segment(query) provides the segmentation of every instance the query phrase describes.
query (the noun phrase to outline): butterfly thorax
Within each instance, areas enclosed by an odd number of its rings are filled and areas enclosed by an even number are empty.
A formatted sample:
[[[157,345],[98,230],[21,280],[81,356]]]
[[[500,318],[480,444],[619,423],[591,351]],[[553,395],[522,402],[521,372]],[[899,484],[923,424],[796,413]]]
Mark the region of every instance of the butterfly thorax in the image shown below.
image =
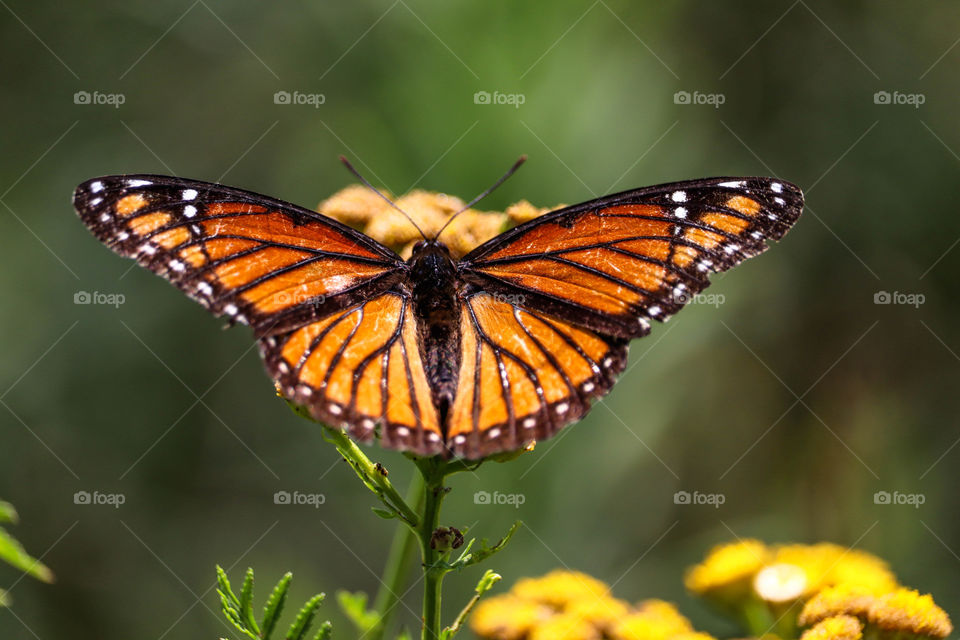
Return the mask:
[[[459,285],[456,265],[447,248],[438,241],[417,243],[408,262],[410,267],[409,280],[412,290],[412,305],[414,314],[418,321],[418,339],[434,404],[437,409],[441,428],[446,431],[449,413],[456,393],[460,364],[461,341],[460,328],[460,306],[457,298]]]

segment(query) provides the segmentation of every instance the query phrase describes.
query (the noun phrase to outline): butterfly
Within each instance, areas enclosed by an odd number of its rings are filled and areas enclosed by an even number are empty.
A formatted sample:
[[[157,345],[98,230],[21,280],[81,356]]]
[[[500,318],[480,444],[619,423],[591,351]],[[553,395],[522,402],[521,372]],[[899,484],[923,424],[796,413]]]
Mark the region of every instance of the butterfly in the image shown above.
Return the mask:
[[[652,320],[665,321],[709,284],[708,274],[725,270],[767,249],[767,241],[780,239],[798,219],[804,203],[800,189],[784,181],[763,177],[699,179],[631,190],[552,211],[497,235],[457,260],[437,234],[416,243],[408,260],[357,230],[317,212],[259,194],[207,182],[155,175],[116,175],[92,179],[78,186],[72,201],[84,223],[110,248],[161,275],[216,315],[253,328],[267,370],[282,394],[326,425],[345,429],[354,439],[420,455],[475,459],[520,449],[546,439],[584,416],[592,401],[606,394],[625,367],[629,341],[649,334]]]

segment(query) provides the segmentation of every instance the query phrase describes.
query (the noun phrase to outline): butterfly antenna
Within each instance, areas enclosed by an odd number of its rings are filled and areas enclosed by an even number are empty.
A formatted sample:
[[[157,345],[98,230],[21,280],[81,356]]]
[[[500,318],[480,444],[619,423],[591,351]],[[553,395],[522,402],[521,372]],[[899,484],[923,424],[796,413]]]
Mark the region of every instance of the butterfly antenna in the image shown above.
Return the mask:
[[[445,229],[456,217],[476,204],[488,195],[514,174],[527,159],[527,155],[521,155],[511,168],[492,185],[459,210],[450,216],[433,238],[435,241]]]
[[[355,169],[345,156],[340,155],[340,160],[352,174],[358,178],[361,182],[391,206],[402,214],[413,225],[424,240],[427,240],[427,237],[411,216],[401,209],[392,201],[386,196],[378,190]]]

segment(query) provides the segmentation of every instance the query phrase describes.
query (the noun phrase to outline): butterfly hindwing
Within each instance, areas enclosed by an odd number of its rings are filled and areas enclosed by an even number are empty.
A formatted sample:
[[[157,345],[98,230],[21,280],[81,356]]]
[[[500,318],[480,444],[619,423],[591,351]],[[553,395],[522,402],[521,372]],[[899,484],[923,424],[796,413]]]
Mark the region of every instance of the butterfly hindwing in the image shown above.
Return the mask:
[[[121,255],[135,258],[144,266],[161,275],[216,314],[253,326],[259,335],[285,331],[387,289],[401,276],[404,264],[398,256],[375,241],[321,214],[258,194],[204,182],[154,175],[103,176],[78,186],[73,201],[84,223],[106,244]]]
[[[406,294],[388,292],[308,324],[287,334],[261,338],[260,348],[269,373],[277,381],[281,392],[296,404],[307,407],[314,418],[328,425],[345,428],[357,441],[370,442],[379,426],[381,445],[390,448],[413,451],[420,455],[435,455],[443,452],[445,447],[436,411],[433,405],[423,359],[417,340],[417,322]]]
[[[498,452],[518,449],[532,442],[549,438],[567,424],[584,416],[593,398],[606,393],[625,366],[627,347],[625,339],[606,336],[548,315],[521,308],[487,293],[478,293],[465,299],[461,320],[461,371],[448,429],[449,446],[455,455],[475,459]]]
[[[793,225],[802,210],[802,194],[793,184],[766,178],[716,178],[668,184],[621,193],[545,214],[492,239],[465,256],[460,265],[461,275],[476,287],[516,301],[518,306],[552,313],[610,335],[633,339],[647,334],[650,319],[665,320],[709,284],[709,272],[723,271],[767,249],[766,241],[779,239]]]

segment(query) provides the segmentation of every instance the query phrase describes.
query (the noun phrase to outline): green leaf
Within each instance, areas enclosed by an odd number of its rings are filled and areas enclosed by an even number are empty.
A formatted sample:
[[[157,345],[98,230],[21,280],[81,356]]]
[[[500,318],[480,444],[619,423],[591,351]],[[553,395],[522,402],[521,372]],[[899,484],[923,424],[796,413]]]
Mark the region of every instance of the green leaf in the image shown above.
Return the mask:
[[[265,639],[269,638],[276,625],[280,614],[283,608],[292,578],[292,573],[287,572],[280,580],[275,587],[268,600],[264,608],[261,637]]]
[[[462,563],[461,568],[477,564],[484,561],[504,548],[516,532],[522,523],[521,521],[516,521],[504,536],[494,546],[489,546],[487,540],[483,539],[480,544],[480,549],[469,556],[464,558]]]
[[[252,567],[247,569],[241,591],[241,594],[238,602],[239,614],[244,621],[247,627],[259,635],[260,631],[255,618],[252,605],[254,581],[254,572]]]
[[[443,629],[440,635],[440,640],[450,640],[459,632],[467,618],[483,595],[502,579],[500,575],[488,569],[481,578],[475,588],[475,594],[469,601],[462,611],[458,615],[451,626]]]
[[[326,621],[322,623],[316,635],[314,636],[313,640],[328,640],[331,638],[332,630],[332,625],[330,621]]]
[[[398,517],[396,512],[388,510],[375,507],[371,507],[372,511],[378,516],[386,520],[394,519]]]
[[[16,568],[44,582],[50,583],[55,580],[51,570],[38,560],[31,557],[22,546],[8,533],[0,527],[0,560],[4,561]]]
[[[476,593],[481,596],[491,589],[494,585],[502,579],[502,576],[488,569],[481,578],[475,589]]]
[[[18,515],[13,505],[4,501],[0,501],[0,522],[14,524],[18,523],[19,519]]]
[[[286,640],[302,640],[313,621],[317,609],[325,598],[325,594],[321,593],[314,596],[305,604],[297,615],[286,635]]]
[[[409,632],[405,629],[397,636],[397,640],[413,640],[413,639]]]
[[[341,609],[359,631],[365,633],[377,625],[379,618],[379,614],[375,611],[367,610],[368,595],[362,592],[352,593],[345,591],[339,591],[336,596]]]

